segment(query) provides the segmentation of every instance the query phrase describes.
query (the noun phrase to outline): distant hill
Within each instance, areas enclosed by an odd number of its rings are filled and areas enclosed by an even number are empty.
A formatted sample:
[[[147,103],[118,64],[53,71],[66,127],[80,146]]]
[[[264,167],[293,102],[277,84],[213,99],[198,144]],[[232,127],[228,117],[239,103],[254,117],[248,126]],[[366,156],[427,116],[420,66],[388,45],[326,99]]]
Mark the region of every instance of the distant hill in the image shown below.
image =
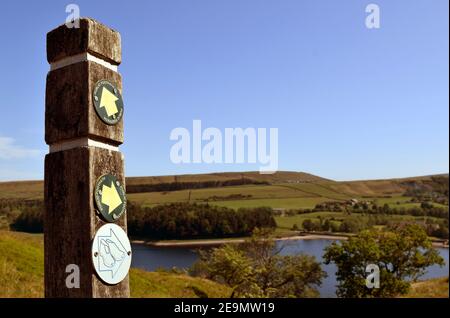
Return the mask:
[[[11,182],[0,182],[0,199],[43,199],[44,192],[43,185],[43,181],[13,181]]]
[[[127,185],[150,184],[177,182],[194,182],[217,181],[223,181],[240,179],[244,178],[262,182],[266,182],[274,184],[277,183],[302,182],[330,181],[327,179],[303,172],[279,171],[273,174],[261,174],[257,171],[251,171],[249,172],[229,172],[219,173],[197,174],[176,175],[166,176],[133,177],[127,178]]]
[[[448,179],[448,174],[379,180],[335,181],[303,172],[281,171],[274,174],[261,174],[255,170],[248,172],[233,172],[160,176],[132,177],[126,178],[127,186],[132,186],[166,184],[175,182],[180,183],[224,182],[242,179],[251,180],[275,185],[282,184],[310,184],[320,187],[324,190],[347,196],[359,196],[357,197],[369,196],[400,195],[413,188],[427,186],[434,177],[444,177]],[[41,200],[43,197],[43,181],[14,181],[12,182],[0,182],[0,199],[12,199]]]
[[[126,177],[126,184],[134,186],[139,185],[167,183],[180,182],[230,181],[244,178],[262,182],[266,182],[270,183],[309,182],[326,181],[327,179],[302,172],[298,172],[280,171],[274,174],[263,175],[256,171],[250,172],[230,172],[220,173],[198,174],[175,175],[163,176]],[[0,199],[43,199],[43,181],[12,181],[10,182],[0,182]]]

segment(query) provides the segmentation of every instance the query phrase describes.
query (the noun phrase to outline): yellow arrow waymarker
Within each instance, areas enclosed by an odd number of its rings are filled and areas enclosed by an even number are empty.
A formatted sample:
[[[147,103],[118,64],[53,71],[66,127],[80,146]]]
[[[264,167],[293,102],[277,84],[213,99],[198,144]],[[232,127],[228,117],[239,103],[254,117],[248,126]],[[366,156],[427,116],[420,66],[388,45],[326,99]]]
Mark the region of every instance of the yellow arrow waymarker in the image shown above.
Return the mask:
[[[118,179],[113,175],[109,174],[105,174],[98,178],[96,183],[94,193],[95,203],[99,213],[107,222],[116,222],[125,211],[127,202],[124,188]]]
[[[108,213],[111,214],[116,208],[122,204],[122,201],[113,182],[112,182],[110,187],[104,184],[102,188],[101,203],[108,205],[109,209]]]
[[[101,120],[105,123],[109,125],[114,125],[118,124],[121,120],[124,112],[123,100],[119,90],[114,84],[106,80],[99,80],[95,85],[93,89],[92,96],[93,105],[97,114]]]
[[[100,107],[104,107],[108,116],[110,116],[114,115],[119,112],[116,103],[118,99],[115,95],[110,92],[107,88],[103,87],[102,90],[100,101]]]

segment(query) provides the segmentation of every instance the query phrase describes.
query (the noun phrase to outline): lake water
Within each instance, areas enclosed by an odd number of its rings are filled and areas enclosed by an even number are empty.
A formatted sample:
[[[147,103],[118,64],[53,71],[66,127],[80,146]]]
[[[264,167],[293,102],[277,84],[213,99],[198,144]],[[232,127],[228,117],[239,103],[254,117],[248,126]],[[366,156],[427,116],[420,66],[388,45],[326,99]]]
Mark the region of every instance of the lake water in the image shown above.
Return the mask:
[[[152,271],[159,268],[170,269],[174,267],[181,268],[188,268],[198,259],[198,255],[195,249],[191,248],[177,247],[153,247],[141,244],[132,244],[133,252],[132,267],[146,269],[144,270]],[[318,239],[316,240],[298,240],[278,242],[279,245],[283,245],[282,254],[286,255],[291,254],[303,253],[315,256],[317,260],[322,260],[323,249],[334,241],[332,240]],[[336,269],[335,265],[322,265],[323,270],[327,272],[328,277],[322,281],[322,285],[319,288],[321,297],[336,297],[336,279],[335,275]],[[432,266],[428,268],[427,272],[421,279],[441,277],[449,275],[449,248],[438,248],[440,255],[444,258],[446,265],[442,267],[436,266]]]

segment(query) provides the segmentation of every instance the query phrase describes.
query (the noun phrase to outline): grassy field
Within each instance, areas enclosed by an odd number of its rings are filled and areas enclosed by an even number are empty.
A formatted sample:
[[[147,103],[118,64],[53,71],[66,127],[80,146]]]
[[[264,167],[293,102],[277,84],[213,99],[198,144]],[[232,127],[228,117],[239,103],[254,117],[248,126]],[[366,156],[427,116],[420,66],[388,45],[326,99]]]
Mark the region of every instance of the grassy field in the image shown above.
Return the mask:
[[[8,232],[0,231],[0,297],[43,297],[44,288],[43,283],[44,276],[43,269],[44,256],[43,258],[43,239],[42,235],[37,235],[14,232]]]
[[[278,227],[283,230],[291,230],[295,223],[299,228],[302,228],[302,224],[304,220],[309,219],[318,221],[320,217],[324,219],[327,218],[331,218],[335,219],[331,222],[335,222],[339,224],[345,220],[350,219],[357,219],[362,220],[367,222],[369,216],[357,213],[347,214],[343,212],[314,212],[310,213],[302,214],[291,216],[279,216],[275,217],[276,222]],[[390,215],[389,220],[394,222],[399,221],[408,221],[423,222],[425,218],[421,216],[399,215]],[[427,217],[427,219],[432,220],[437,220],[431,217]]]
[[[406,298],[449,298],[449,277],[443,277],[441,278],[432,279],[424,281],[420,281],[412,284],[411,290],[408,294],[403,297]]]
[[[301,172],[281,171],[271,175],[262,175],[257,172],[197,174],[191,175],[144,177],[129,177],[126,181],[127,185],[138,185],[179,182],[224,181],[245,178],[261,182],[269,182],[271,185],[253,185],[233,186],[164,192],[129,193],[127,197],[132,202],[146,206],[176,202],[208,202],[212,204],[234,208],[247,207],[268,206],[275,208],[293,209],[298,208],[312,208],[318,203],[329,201],[343,201],[351,199],[368,200],[374,201],[379,205],[387,204],[400,208],[409,208],[418,206],[418,203],[410,203],[410,198],[402,196],[405,191],[404,181],[422,182],[430,177],[421,177],[402,179],[350,181],[338,182]],[[43,199],[43,181],[21,181],[19,182],[0,182],[0,199],[18,199],[22,200],[37,199]]]
[[[43,239],[42,234],[31,234],[15,232],[0,231],[0,297],[44,297],[44,284]],[[137,269],[131,269],[130,274],[130,288],[132,297],[148,297],[157,298],[172,297],[176,298],[209,297],[227,297],[232,293],[227,287],[205,279],[195,278],[185,275],[175,274],[163,272],[148,272]]]
[[[410,202],[411,198],[403,195],[406,189],[404,182],[423,182],[430,179],[430,177],[420,177],[400,179],[351,181],[347,182],[339,182],[297,173],[280,172],[270,177],[253,173],[247,177],[260,181],[269,181],[271,185],[256,185],[234,186],[218,188],[198,189],[167,192],[157,192],[130,194],[129,199],[134,202],[148,206],[171,202],[207,202],[211,204],[233,208],[246,207],[268,206],[274,208],[294,209],[299,208],[313,208],[316,204],[331,201],[343,201],[354,199],[365,201],[372,201],[379,205],[387,204],[392,207],[401,208],[410,208],[417,207],[421,204]],[[212,178],[217,175],[199,175],[199,180]],[[232,199],[237,195],[242,195],[240,199]],[[192,175],[189,180],[196,180]]]
[[[196,189],[165,192],[152,192],[134,193],[128,194],[128,198],[131,202],[146,206],[152,206],[165,203],[186,202],[206,203],[233,208],[267,206],[274,208],[288,209],[309,208],[314,208],[316,204],[331,201],[338,201],[340,202],[352,199],[375,201],[378,205],[383,205],[386,203],[392,207],[403,208],[410,208],[420,206],[419,203],[410,203],[411,198],[398,194],[388,198],[384,197],[387,195],[381,193],[369,199],[361,195],[355,195],[351,196],[344,193],[340,193],[328,186],[332,183],[318,182],[320,183],[313,183],[293,184],[285,183],[269,185],[254,185],[232,186],[217,188]]]
[[[275,208],[293,209],[300,208],[312,208],[318,203],[324,202],[324,198],[317,197],[315,198],[283,198],[261,199],[239,200],[228,200],[224,201],[208,202],[215,205],[223,206],[236,209],[241,207],[245,208],[252,207],[258,207],[263,206]]]
[[[0,182],[0,199],[43,199],[44,191],[43,185],[43,181],[18,181],[16,182]]]
[[[209,202],[212,204],[223,201],[233,201],[227,199],[236,195],[242,198],[236,201],[275,199],[310,198],[315,196],[310,194],[299,191],[295,189],[287,188],[280,185],[245,185],[241,186],[230,186],[219,188],[211,188],[162,192],[133,193],[128,195],[129,200],[145,206],[157,205],[158,204],[178,202]]]
[[[295,182],[315,182],[327,180],[323,178],[302,172],[280,171],[274,174],[268,174],[264,175],[257,172],[239,172],[219,173],[165,176],[131,177],[126,177],[126,184],[129,185],[156,184],[160,183],[183,182],[221,181],[234,180],[244,178],[272,183]],[[35,180],[33,181],[22,181],[0,182],[0,199],[42,199],[44,190],[43,181]]]
[[[393,179],[391,180],[379,180],[357,181],[343,182],[325,183],[326,186],[340,193],[345,194],[349,196],[358,196],[373,197],[390,195],[391,196],[401,195],[404,191],[404,187],[402,187],[397,179]]]
[[[144,177],[128,177],[126,181],[127,185],[138,185],[179,182],[225,181],[245,178],[261,182],[267,182],[272,185],[230,187],[191,190],[191,200],[205,200],[212,196],[225,196],[238,193],[245,195],[252,195],[253,199],[262,198],[322,198],[322,200],[346,200],[350,198],[363,198],[380,200],[380,202],[395,203],[399,200],[405,202],[402,196],[405,190],[404,181],[413,181],[420,182],[430,177],[420,177],[401,179],[352,181],[337,182],[302,172],[280,171],[274,174],[266,175],[257,172],[227,173],[218,173],[187,175]],[[0,199],[43,199],[43,181],[18,181],[16,182],[0,182]],[[189,199],[189,190],[164,193],[155,192],[151,193],[129,194],[130,200],[150,205],[158,203],[172,202]]]
[[[149,207],[161,204],[180,202],[206,203],[235,209],[265,206],[277,209],[311,209],[320,203],[333,201],[341,202],[353,199],[373,202],[380,206],[387,204],[391,207],[408,209],[420,206],[420,203],[411,202],[411,197],[404,196],[405,189],[404,182],[424,182],[431,177],[383,180],[371,180],[340,182],[329,180],[301,172],[282,172],[271,175],[261,175],[257,172],[231,173],[219,173],[192,175],[145,177],[132,177],[126,179],[127,185],[141,185],[174,182],[191,182],[236,180],[244,177],[251,180],[270,182],[270,184],[247,185],[160,192],[128,193],[127,197],[132,203]],[[43,181],[24,181],[22,182],[0,182],[0,199],[14,199],[18,200],[43,199]],[[293,217],[277,218],[280,233],[291,229],[292,225],[296,224],[300,227],[305,218],[318,218],[316,214],[306,214]],[[7,229],[13,217],[21,211],[11,211],[8,216],[0,214],[0,229]],[[392,220],[413,220],[415,217],[405,216],[392,216]],[[332,215],[341,221],[349,217],[339,213]],[[329,216],[328,212],[321,212],[320,216]],[[357,214],[350,217],[362,217]],[[445,206],[434,204],[441,207]]]

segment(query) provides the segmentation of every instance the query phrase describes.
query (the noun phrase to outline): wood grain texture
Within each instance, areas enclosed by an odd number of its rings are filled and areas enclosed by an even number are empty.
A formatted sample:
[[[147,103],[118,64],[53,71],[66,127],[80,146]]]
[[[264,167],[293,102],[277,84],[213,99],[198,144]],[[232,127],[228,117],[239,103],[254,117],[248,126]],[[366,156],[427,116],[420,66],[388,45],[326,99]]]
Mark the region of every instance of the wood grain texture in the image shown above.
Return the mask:
[[[103,59],[118,66],[121,62],[121,38],[118,32],[90,18],[80,18],[80,28],[69,28],[64,24],[51,31],[47,35],[47,59],[49,63],[55,62],[67,57],[86,52]]]
[[[119,152],[90,146],[80,147],[48,154],[45,159],[45,177],[44,188],[45,210],[44,236],[45,272],[45,297],[130,297],[128,276],[117,285],[106,285],[96,275],[91,256],[92,241],[98,229],[106,223],[95,209],[94,190],[96,182],[101,175],[111,173],[125,186],[123,155]],[[122,80],[120,74],[94,62],[84,61],[50,71],[47,76],[45,119],[45,139],[48,144],[84,137],[114,145],[123,144],[123,118],[115,125],[108,125],[99,118],[93,105],[93,89],[99,80],[109,80],[122,92]],[[111,63],[117,65],[121,63],[121,46],[119,33],[91,19],[80,19],[80,29],[70,29],[63,25],[47,34],[47,58],[50,63],[81,53],[87,52]],[[80,288],[68,288],[66,284],[67,275],[66,269],[69,264],[78,264],[80,271]],[[115,223],[127,231],[126,211]]]
[[[129,283],[128,276],[119,284],[111,286],[105,284],[99,280],[92,265],[91,254],[91,244],[97,230],[105,223],[96,212],[93,193],[96,181],[102,174],[113,173],[125,187],[122,153],[93,147],[83,147],[65,151],[48,154],[45,159],[45,189],[44,194],[46,203],[44,232],[45,252],[45,297],[129,297]],[[66,287],[66,278],[68,274],[65,270],[68,264],[77,264],[80,269],[80,289],[70,289]],[[126,213],[115,223],[126,230]]]
[[[123,118],[115,125],[109,125],[103,122],[96,113],[93,102],[93,90],[97,82],[104,79],[109,81],[115,85],[122,94],[122,79],[120,74],[94,62],[87,61],[74,64],[49,72],[47,76],[46,91],[45,126],[45,142],[49,144],[75,138],[86,137],[118,145],[123,143]]]

